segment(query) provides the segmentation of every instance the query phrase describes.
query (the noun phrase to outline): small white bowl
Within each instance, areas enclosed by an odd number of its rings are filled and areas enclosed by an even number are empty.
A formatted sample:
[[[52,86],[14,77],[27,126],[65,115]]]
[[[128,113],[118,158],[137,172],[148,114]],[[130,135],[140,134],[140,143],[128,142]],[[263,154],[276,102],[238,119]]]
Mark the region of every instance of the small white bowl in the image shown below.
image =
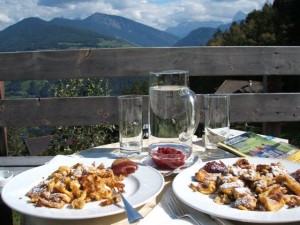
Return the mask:
[[[13,172],[8,170],[0,170],[0,187],[3,187],[13,176]]]

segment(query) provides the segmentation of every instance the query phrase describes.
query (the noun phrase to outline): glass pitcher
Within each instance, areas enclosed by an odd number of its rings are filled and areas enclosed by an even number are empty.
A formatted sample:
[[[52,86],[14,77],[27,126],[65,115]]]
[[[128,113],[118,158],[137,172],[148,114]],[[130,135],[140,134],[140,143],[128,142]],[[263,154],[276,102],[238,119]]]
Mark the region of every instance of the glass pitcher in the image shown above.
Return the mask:
[[[169,71],[157,72],[151,72],[149,79],[149,154],[155,162],[157,157],[163,155],[159,153],[173,152],[180,151],[184,157],[184,160],[190,157],[192,150],[192,138],[197,128],[200,117],[200,108],[197,102],[195,93],[188,88],[189,78],[188,71],[178,70],[167,70]],[[171,167],[181,166],[176,163],[176,165],[168,166]]]

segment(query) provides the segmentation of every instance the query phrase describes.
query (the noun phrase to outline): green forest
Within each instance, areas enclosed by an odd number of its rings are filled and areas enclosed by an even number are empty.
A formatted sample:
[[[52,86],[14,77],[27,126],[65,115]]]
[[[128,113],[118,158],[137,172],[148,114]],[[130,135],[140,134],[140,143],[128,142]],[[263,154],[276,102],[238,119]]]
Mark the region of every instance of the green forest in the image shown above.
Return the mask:
[[[222,32],[219,30],[215,33],[213,39],[209,41],[209,46],[295,46],[300,44],[300,32],[299,34],[300,22],[299,12],[300,6],[300,2],[295,0],[274,0],[273,4],[266,3],[261,10],[256,10],[248,14],[245,20],[238,24],[234,22],[228,31]]]

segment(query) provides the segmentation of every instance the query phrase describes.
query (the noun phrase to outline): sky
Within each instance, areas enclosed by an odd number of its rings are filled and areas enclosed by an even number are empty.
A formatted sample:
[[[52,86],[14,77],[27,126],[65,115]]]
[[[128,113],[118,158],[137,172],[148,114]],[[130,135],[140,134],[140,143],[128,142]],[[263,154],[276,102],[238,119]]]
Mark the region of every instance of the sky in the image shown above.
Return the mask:
[[[125,17],[152,27],[163,30],[169,27],[175,26],[180,22],[196,20],[200,21],[215,20],[227,23],[231,21],[236,12],[240,11],[248,13],[256,9],[260,9],[266,1],[272,3],[274,0],[0,0],[0,31],[9,26],[18,22],[25,18],[32,17],[38,17],[44,20],[48,21],[54,18],[83,19],[97,12]]]

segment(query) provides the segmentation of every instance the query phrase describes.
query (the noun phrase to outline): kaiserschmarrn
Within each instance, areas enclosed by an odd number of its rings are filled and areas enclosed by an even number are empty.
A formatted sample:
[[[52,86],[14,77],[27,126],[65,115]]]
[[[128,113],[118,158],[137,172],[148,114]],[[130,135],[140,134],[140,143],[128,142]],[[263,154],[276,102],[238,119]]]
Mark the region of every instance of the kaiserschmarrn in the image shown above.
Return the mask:
[[[85,167],[83,164],[78,163],[72,166],[61,166],[46,179],[41,182],[26,193],[26,196],[30,198],[29,202],[33,203],[38,207],[62,208],[65,204],[70,204],[73,209],[82,209],[86,203],[93,201],[100,201],[101,206],[109,205],[121,201],[121,199],[118,192],[124,192],[125,185],[122,182],[124,175],[114,175],[113,170],[107,168],[101,163],[98,167],[94,164]]]
[[[221,160],[219,162],[215,161],[209,162],[195,174],[195,178],[197,184],[191,183],[190,187],[193,191],[200,192],[207,195],[211,195],[216,203],[221,204],[226,204],[238,209],[243,210],[272,211],[276,211],[284,208],[291,208],[300,206],[300,188],[299,177],[300,169],[290,174],[280,162],[268,164],[251,165],[247,159],[241,158],[236,161],[233,165],[226,166]]]

